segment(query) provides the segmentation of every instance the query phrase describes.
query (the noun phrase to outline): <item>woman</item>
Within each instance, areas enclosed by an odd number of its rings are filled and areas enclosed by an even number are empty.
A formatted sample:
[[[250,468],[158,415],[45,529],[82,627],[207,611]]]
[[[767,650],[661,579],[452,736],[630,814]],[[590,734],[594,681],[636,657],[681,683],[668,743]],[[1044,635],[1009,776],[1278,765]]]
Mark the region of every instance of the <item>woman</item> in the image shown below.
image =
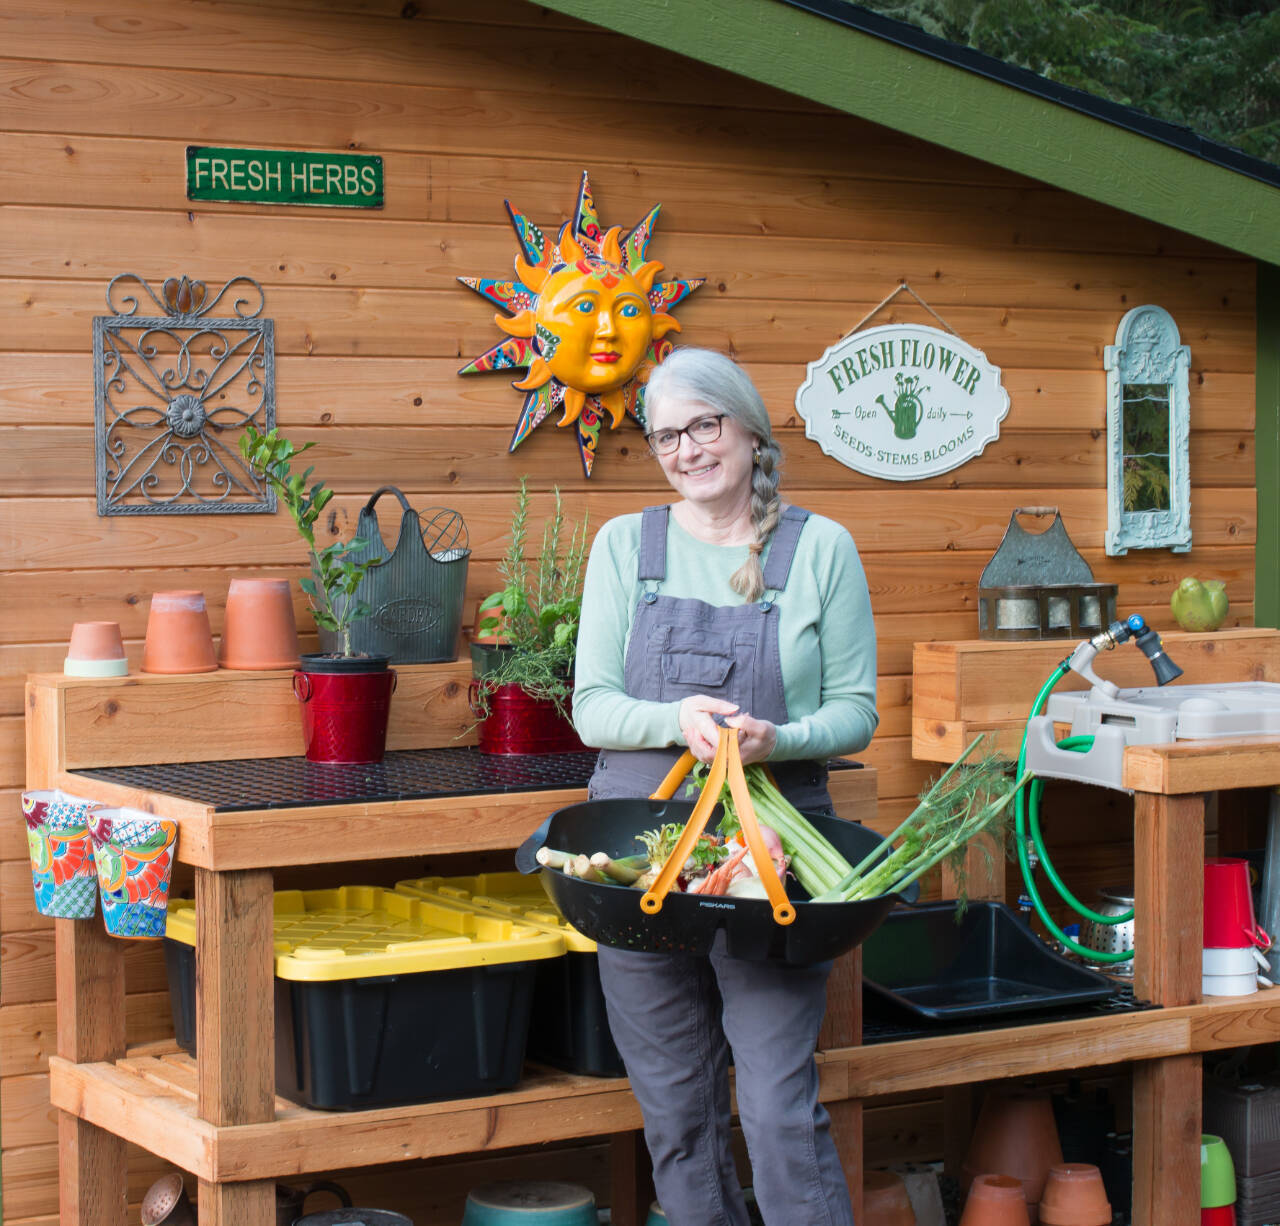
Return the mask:
[[[876,726],[874,632],[865,578],[852,540],[842,526],[781,503],[778,491],[780,454],[761,398],[745,372],[726,357],[706,350],[679,349],[653,371],[646,393],[649,445],[680,501],[609,521],[599,531],[589,558],[577,657],[573,719],[584,742],[603,748],[590,787],[591,798],[648,796],[686,745],[703,762],[715,755],[718,714],[739,731],[743,762],[767,761],[780,787],[798,808],[831,813],[824,761],[866,747]],[[599,962],[611,1027],[642,1110],[658,1196],[672,1226],[747,1226],[748,1216],[731,1158],[728,1065],[736,1064],[739,1117],[750,1151],[756,1200],[769,1226],[852,1226],[849,1195],[818,1092],[815,1052],[830,964],[801,967],[728,958],[721,935],[709,958],[599,948]]]

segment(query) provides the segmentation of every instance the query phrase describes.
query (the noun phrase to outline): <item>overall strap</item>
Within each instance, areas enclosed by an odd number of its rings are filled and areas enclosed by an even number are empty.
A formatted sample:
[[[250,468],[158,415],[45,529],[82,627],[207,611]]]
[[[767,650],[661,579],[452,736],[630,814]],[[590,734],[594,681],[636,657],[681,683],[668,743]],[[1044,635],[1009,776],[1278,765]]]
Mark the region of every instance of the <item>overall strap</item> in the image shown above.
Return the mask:
[[[641,538],[639,552],[637,577],[640,582],[664,580],[666,573],[666,553],[667,533],[670,509],[669,505],[645,507],[642,513]]]
[[[795,554],[800,533],[811,512],[795,506],[788,506],[782,513],[774,531],[763,573],[763,580],[766,590],[778,592],[784,589]]]

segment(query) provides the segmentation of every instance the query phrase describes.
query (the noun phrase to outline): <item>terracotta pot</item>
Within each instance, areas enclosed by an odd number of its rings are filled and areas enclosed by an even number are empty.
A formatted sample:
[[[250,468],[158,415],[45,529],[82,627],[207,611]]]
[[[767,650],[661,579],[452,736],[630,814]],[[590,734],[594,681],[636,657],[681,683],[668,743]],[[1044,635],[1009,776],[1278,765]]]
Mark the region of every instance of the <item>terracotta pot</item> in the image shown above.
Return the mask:
[[[967,1186],[979,1173],[994,1172],[1015,1176],[1023,1182],[1031,1224],[1038,1221],[1038,1205],[1050,1167],[1064,1161],[1049,1093],[1019,1087],[990,1089],[985,1097],[962,1170],[963,1183]]]
[[[889,1171],[870,1170],[865,1172],[863,1178],[863,1207],[862,1226],[916,1226],[917,1221],[905,1183],[901,1177]]]
[[[152,597],[141,668],[143,672],[162,674],[192,674],[217,670],[217,663],[204,595],[196,590],[156,592]]]
[[[1013,1176],[1000,1174],[980,1174],[973,1178],[964,1210],[958,1226],[1029,1226],[1030,1220],[1022,1182]]]
[[[296,668],[301,657],[289,581],[282,579],[245,579],[230,580],[218,660],[220,668],[239,670],[263,670]]]
[[[1050,1168],[1039,1205],[1040,1226],[1110,1226],[1113,1216],[1099,1169],[1095,1165],[1080,1163],[1061,1163]]]
[[[128,665],[119,624],[115,622],[100,621],[75,623],[72,629],[67,655],[64,661],[64,673],[71,676],[92,677],[122,676],[128,673]]]

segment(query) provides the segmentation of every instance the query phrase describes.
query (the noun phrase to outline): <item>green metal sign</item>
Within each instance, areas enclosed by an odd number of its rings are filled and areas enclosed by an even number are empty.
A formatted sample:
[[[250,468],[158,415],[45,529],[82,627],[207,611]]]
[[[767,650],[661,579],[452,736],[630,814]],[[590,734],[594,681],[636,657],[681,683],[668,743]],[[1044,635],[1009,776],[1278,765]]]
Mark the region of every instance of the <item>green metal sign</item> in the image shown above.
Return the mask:
[[[359,154],[188,146],[186,152],[188,200],[364,208],[382,208],[385,200],[382,157]]]

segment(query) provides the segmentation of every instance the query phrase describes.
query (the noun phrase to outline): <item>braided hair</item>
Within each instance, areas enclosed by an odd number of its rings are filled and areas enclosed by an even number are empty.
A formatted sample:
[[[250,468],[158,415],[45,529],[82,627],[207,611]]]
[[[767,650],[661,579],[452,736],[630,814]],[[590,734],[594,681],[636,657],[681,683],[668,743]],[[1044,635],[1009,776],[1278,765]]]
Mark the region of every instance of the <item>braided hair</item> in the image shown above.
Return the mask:
[[[645,402],[649,412],[666,397],[677,397],[704,405],[737,421],[756,441],[751,481],[750,513],[756,539],[750,544],[747,561],[730,577],[732,589],[748,602],[758,600],[765,590],[760,557],[777,524],[782,507],[779,491],[782,450],[773,438],[768,413],[761,396],[744,370],[729,357],[712,350],[680,347],[653,370],[646,387]]]

